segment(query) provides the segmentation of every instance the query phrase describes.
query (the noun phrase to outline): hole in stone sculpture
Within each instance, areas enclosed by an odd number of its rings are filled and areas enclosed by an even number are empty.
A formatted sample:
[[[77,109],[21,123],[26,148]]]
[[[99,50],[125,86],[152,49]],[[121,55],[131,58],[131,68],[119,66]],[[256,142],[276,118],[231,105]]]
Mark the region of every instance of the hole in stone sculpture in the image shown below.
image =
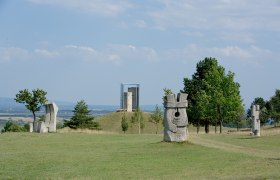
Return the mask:
[[[180,115],[180,113],[178,111],[175,113],[175,117],[179,117]]]

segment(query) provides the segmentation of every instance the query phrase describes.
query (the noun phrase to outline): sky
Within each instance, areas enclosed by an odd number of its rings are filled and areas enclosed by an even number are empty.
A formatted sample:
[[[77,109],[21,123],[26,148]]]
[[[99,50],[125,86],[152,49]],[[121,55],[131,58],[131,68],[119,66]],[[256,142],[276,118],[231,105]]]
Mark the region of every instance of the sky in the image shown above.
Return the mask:
[[[235,81],[240,84],[240,92],[245,105],[249,106],[255,97],[262,97],[267,100],[274,95],[276,89],[280,89],[280,0],[143,0],[139,1],[133,0],[0,0],[0,97],[13,97],[22,89],[43,89],[48,92],[47,96],[48,100],[59,101],[76,102],[83,99],[89,104],[98,105],[118,105],[120,98],[120,83],[140,83],[140,104],[145,105],[162,104],[163,88],[170,88],[175,94],[184,88],[183,79],[195,73],[197,63],[207,57],[215,57],[224,68],[235,73]]]

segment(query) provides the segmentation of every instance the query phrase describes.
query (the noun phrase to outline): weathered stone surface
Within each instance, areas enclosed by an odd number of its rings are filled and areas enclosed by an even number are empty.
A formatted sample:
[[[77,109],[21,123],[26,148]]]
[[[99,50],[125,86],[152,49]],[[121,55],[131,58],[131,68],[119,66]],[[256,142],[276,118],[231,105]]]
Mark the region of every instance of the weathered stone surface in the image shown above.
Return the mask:
[[[44,115],[46,116],[44,121],[35,121],[34,123],[33,130],[34,132],[43,133],[52,132],[56,132],[56,120],[58,109],[57,105],[53,102],[49,102],[44,105],[45,107],[46,114]]]
[[[164,114],[164,141],[170,142],[171,141],[179,142],[186,141],[187,139],[188,133],[187,129],[188,119],[186,111],[187,103],[188,105],[187,96],[189,95],[182,93],[178,93],[177,98],[175,94],[166,95],[164,105],[165,109]]]
[[[260,109],[259,105],[255,105],[255,104],[251,106],[251,110],[252,122],[252,134],[255,136],[260,136],[260,118],[259,120]]]
[[[33,123],[29,123],[29,132],[33,132]]]

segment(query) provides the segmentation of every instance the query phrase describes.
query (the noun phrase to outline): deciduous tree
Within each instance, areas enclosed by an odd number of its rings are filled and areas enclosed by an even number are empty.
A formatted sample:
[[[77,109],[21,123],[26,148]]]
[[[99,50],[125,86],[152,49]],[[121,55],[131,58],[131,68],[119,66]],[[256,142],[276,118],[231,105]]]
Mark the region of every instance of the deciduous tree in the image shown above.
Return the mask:
[[[191,79],[187,78],[184,78],[184,87],[183,92],[187,93],[189,98],[189,107],[187,110],[188,112],[189,122],[197,126],[199,132],[199,126],[204,124],[205,128],[205,132],[209,134],[209,125],[211,124],[217,126],[218,122],[220,126],[220,134],[222,131],[222,125],[224,121],[233,121],[237,119],[244,111],[241,97],[239,93],[240,85],[234,81],[234,73],[230,72],[226,74],[224,68],[220,66],[215,58],[206,58],[198,63],[197,62],[196,72],[193,74]]]
[[[45,104],[47,100],[46,97],[47,92],[44,92],[46,91],[39,89],[33,90],[30,93],[28,89],[23,89],[25,90],[20,90],[18,94],[16,94],[15,102],[16,100],[16,102],[25,104],[26,108],[32,112],[33,116],[34,122],[36,121],[36,117],[35,112],[39,111],[41,107],[41,106]]]
[[[157,104],[154,111],[150,116],[150,122],[154,123],[156,126],[156,135],[158,132],[158,126],[162,121],[163,123],[163,115],[161,109]]]
[[[143,113],[140,108],[137,108],[135,112],[133,114],[131,118],[131,122],[132,124],[136,124],[136,123],[138,124],[139,134],[141,134],[141,131],[139,130],[143,130],[145,126],[145,120],[143,114]]]

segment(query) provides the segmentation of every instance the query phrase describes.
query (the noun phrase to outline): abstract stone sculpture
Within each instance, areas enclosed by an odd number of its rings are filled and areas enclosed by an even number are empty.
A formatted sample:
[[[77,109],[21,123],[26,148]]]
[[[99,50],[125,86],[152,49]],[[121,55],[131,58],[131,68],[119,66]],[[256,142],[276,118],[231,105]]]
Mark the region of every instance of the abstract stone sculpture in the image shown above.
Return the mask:
[[[177,98],[175,94],[170,94],[166,96],[165,95],[164,104],[164,109],[165,107],[164,116],[164,141],[168,142],[172,141],[179,142],[186,141],[187,139],[188,134],[187,129],[188,119],[186,111],[186,106],[187,108],[188,104],[187,98],[188,94],[180,93],[178,93]]]
[[[52,132],[56,132],[56,118],[58,110],[58,109],[57,105],[53,102],[48,102],[44,105],[45,107],[46,112],[45,116],[45,120],[43,121],[35,121],[34,123],[33,130],[34,132],[43,133]],[[30,127],[30,133],[31,131],[31,125]]]
[[[252,134],[255,136],[260,136],[260,121],[259,117],[260,109],[259,105],[257,105],[253,104],[251,107],[252,123]]]

